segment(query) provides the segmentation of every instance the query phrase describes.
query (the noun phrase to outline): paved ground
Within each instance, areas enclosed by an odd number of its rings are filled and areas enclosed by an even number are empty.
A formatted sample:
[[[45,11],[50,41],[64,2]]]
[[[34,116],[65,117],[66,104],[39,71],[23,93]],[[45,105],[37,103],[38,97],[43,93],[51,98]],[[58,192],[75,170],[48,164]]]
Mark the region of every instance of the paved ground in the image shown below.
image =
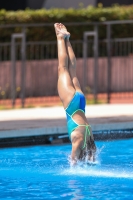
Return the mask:
[[[31,136],[52,134],[63,133],[67,133],[65,113],[63,107],[59,106],[57,107],[36,108],[22,109],[8,110],[4,110],[0,111],[0,138],[18,137],[23,136]],[[88,121],[92,126],[93,131],[108,130],[129,129],[133,129],[133,104],[102,104],[100,105],[88,105],[86,108],[86,114]]]

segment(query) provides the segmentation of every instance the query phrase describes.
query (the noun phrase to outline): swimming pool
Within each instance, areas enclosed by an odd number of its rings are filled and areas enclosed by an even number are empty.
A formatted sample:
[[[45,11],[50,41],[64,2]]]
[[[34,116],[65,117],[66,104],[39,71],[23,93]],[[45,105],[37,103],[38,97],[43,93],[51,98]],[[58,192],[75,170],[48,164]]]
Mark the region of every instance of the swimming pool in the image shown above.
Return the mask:
[[[10,200],[29,200],[51,199],[82,200],[80,199],[99,200],[126,200],[133,199],[133,139],[128,139],[128,140],[102,141],[95,142],[98,148],[97,163],[95,166],[79,166],[75,168],[71,168],[68,160],[71,150],[71,145],[49,146],[38,146],[30,147],[12,148],[0,149],[0,199],[3,200],[9,199]]]

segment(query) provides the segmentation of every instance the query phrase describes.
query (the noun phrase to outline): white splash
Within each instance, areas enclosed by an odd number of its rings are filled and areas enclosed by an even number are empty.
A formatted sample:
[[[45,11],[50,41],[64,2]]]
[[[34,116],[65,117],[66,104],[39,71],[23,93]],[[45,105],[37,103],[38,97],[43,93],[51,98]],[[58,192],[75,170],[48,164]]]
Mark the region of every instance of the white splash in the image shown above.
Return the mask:
[[[107,169],[109,170],[102,168],[100,165],[100,168],[97,164],[97,166],[86,166],[80,167],[82,166],[71,167],[62,171],[62,175],[67,175],[80,176],[97,177],[116,178],[128,178],[133,179],[133,172],[128,171],[125,169]]]

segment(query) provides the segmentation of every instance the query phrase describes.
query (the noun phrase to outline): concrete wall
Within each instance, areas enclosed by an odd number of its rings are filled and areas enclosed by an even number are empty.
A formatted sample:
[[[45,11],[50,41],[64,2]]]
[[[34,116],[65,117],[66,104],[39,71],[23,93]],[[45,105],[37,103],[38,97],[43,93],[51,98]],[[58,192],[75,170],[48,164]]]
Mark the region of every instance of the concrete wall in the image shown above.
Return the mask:
[[[58,61],[57,59],[48,60],[28,61],[26,63],[26,96],[42,96],[57,95],[57,82],[58,76],[57,71]],[[113,57],[111,63],[112,61],[111,76],[111,90],[115,92],[126,91],[133,91],[133,57]],[[0,94],[2,91],[6,91],[6,93],[9,93],[11,89],[11,62],[0,62]],[[98,65],[99,63],[98,74],[98,91],[107,93],[107,58],[99,58]],[[88,59],[88,64],[86,72],[86,85],[90,92],[93,92],[94,80],[94,58]],[[83,86],[83,59],[77,59],[77,75],[79,79],[82,88]],[[20,87],[21,89],[21,62],[17,60],[16,65],[16,70],[17,74],[16,79],[16,91]],[[18,97],[20,94],[20,90],[17,93]]]
[[[81,4],[82,3],[84,7],[89,6],[87,5],[91,5],[95,6],[97,1],[98,0],[81,0],[83,1],[79,0],[69,0],[65,1],[61,0],[27,0],[27,7],[34,9],[44,8],[48,9],[53,8],[66,8],[64,9],[73,8],[79,8],[79,4]]]
[[[133,4],[133,0],[97,0],[97,3],[102,3],[104,7],[108,7],[113,5],[114,4],[125,5],[129,5]]]
[[[45,0],[27,0],[27,7],[31,8],[32,9],[38,9],[42,8],[45,2]]]
[[[47,9],[49,9],[53,7],[54,8],[66,8],[64,9],[73,8],[79,8],[79,4],[83,3],[81,4],[85,5],[83,6],[86,7],[90,5],[91,5],[95,6],[97,1],[95,0],[65,0],[67,1],[59,0],[45,0],[43,6],[44,7]]]

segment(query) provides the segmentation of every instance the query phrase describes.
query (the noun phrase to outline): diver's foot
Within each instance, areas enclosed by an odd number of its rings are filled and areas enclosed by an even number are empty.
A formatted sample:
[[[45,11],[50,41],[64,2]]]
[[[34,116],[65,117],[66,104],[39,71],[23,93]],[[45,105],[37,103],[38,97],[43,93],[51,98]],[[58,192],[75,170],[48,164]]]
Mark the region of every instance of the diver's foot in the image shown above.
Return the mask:
[[[54,24],[55,32],[58,40],[59,39],[64,38],[64,40],[67,36],[67,33],[61,29],[61,24],[60,23],[56,23]]]
[[[66,39],[68,39],[68,41],[70,37],[70,33],[68,32],[66,27],[61,23],[60,22],[60,27],[63,33],[64,32],[66,35]]]

